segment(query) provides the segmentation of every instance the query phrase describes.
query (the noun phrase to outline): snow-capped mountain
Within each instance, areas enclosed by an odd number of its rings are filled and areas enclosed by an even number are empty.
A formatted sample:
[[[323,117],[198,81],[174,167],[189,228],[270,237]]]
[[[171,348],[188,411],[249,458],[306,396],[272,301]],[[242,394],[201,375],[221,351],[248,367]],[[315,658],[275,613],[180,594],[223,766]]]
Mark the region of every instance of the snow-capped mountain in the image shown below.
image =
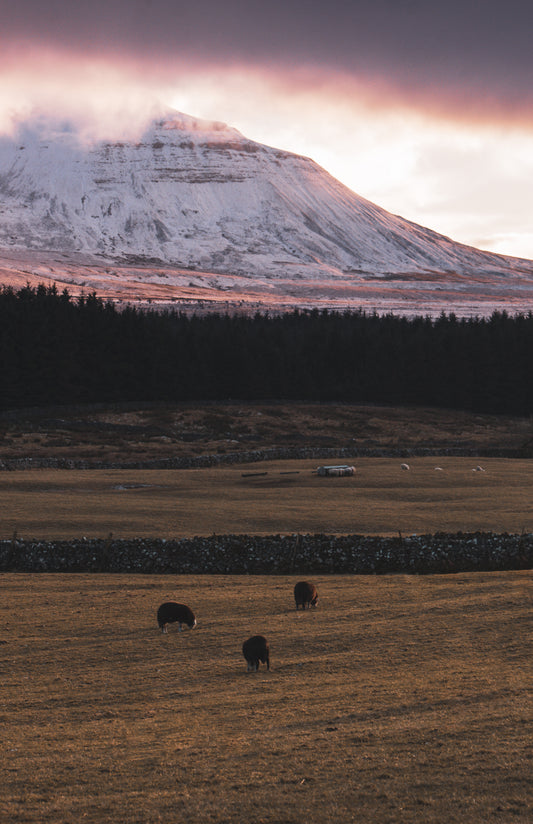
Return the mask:
[[[250,141],[224,124],[206,122],[173,112],[153,123],[138,142],[82,143],[75,132],[54,130],[47,124],[21,126],[15,136],[0,138],[0,248],[81,253],[129,263],[159,262],[190,270],[273,279],[341,279],[405,274],[423,279],[438,273],[491,276],[512,275],[529,279],[533,274],[533,262],[481,252],[393,215],[353,193],[310,159]]]

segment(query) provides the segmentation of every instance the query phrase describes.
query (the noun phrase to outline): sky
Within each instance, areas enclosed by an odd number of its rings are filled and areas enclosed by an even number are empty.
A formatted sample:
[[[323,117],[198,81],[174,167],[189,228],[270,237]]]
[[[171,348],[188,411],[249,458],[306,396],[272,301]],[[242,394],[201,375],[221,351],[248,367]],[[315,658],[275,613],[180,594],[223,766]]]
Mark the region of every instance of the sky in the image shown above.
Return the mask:
[[[394,213],[479,248],[533,259],[533,4],[528,0],[330,0],[326,3],[295,0],[97,0],[79,5],[68,0],[0,0],[0,131],[11,131],[19,119],[44,113],[76,123],[90,137],[136,136],[159,107],[171,106],[190,115],[229,123],[254,140],[311,157],[354,191]]]

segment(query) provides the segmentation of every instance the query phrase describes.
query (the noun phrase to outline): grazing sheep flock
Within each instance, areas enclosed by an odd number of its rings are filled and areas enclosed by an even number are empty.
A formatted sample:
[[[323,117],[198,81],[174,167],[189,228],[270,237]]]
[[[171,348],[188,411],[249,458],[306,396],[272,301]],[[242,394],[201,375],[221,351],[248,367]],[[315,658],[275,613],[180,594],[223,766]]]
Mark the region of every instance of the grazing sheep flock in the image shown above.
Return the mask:
[[[162,603],[157,611],[157,621],[162,632],[166,634],[168,623],[178,623],[180,632],[183,624],[187,624],[192,630],[197,624],[195,616],[189,606],[172,601]],[[247,672],[258,671],[260,662],[266,664],[266,669],[270,670],[270,648],[267,639],[262,635],[254,635],[246,640],[242,646],[242,652],[247,664]],[[304,581],[296,583],[294,590],[297,610],[300,603],[304,609],[306,604],[316,606],[319,598],[315,584]]]

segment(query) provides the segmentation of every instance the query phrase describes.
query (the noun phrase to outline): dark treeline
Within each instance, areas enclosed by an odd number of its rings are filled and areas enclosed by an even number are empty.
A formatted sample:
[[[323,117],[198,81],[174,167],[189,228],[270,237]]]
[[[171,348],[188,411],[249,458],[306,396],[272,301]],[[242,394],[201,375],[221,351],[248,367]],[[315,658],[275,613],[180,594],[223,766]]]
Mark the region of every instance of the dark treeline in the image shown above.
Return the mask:
[[[174,312],[142,311],[131,306],[121,310],[91,294],[74,299],[66,292],[43,286],[16,291],[5,287],[0,293],[0,331],[1,407],[5,409],[29,406],[100,402],[210,400],[264,400],[269,399],[361,402],[445,407],[485,412],[530,415],[533,411],[532,367],[533,347],[533,314],[511,316],[501,311],[488,318],[457,319],[453,314],[410,319],[393,315],[380,316],[361,312],[298,311],[278,316],[259,314],[252,316],[210,314],[193,317]]]

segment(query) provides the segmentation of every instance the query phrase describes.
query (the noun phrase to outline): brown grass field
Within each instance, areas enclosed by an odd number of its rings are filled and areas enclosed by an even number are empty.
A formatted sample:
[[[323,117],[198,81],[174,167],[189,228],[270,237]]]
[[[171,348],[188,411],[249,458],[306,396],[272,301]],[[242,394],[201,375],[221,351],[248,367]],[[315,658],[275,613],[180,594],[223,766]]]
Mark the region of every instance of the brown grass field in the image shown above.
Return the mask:
[[[322,576],[315,578],[321,598],[317,610],[295,612],[292,596],[295,577],[1,574],[0,609],[1,706],[0,821],[7,824],[171,824],[262,824],[345,824],[524,824],[532,820],[531,571],[515,571],[434,576]],[[410,458],[411,471],[401,472],[400,459],[360,458],[355,478],[319,478],[311,471],[322,461],[268,462],[203,470],[161,471],[20,471],[0,473],[0,537],[44,538],[103,537],[178,537],[199,534],[305,532],[380,534],[447,531],[533,531],[533,469],[528,459]],[[276,404],[120,410],[51,411],[6,417],[0,427],[0,459],[59,456],[120,461],[296,445],[386,447],[442,446],[531,448],[531,422],[442,411]],[[158,605],[169,598],[189,603],[198,617],[198,629],[161,635],[154,620]],[[272,669],[247,674],[241,644],[254,633],[264,633],[270,641]]]
[[[295,577],[253,577],[6,574],[1,577],[2,749],[0,820],[13,824],[72,824],[78,822],[233,824],[244,821],[289,824],[334,822],[436,824],[531,822],[531,637],[528,623],[531,604],[531,572],[517,571],[436,576],[326,576],[315,578],[321,597],[317,610],[295,612],[292,593]],[[159,633],[155,619],[156,608],[166,599],[184,600],[195,610],[199,626],[193,631]],[[241,652],[242,641],[255,632],[267,635],[271,648],[271,669],[248,674]]]
[[[254,534],[299,533],[364,534],[422,534],[440,531],[488,531],[517,533],[533,531],[533,461],[514,459],[483,459],[484,472],[474,472],[478,458],[410,458],[410,472],[401,471],[399,458],[358,458],[356,476],[345,478],[324,478],[312,473],[319,461],[266,461],[261,463],[208,469],[127,471],[123,470],[37,470],[0,473],[0,501],[2,505],[0,537],[41,538],[107,537],[111,532],[115,538],[152,537],[170,538],[229,533]],[[444,471],[434,471],[437,463]]]
[[[522,450],[525,458],[533,455],[533,426],[531,418],[515,418],[450,410],[325,403],[233,403],[223,404],[178,404],[66,407],[0,413],[0,459],[33,458],[79,458],[89,461],[105,460],[114,462],[211,454],[289,446],[308,447],[408,449],[414,447],[475,449],[482,448],[508,448]]]
[[[410,473],[399,471],[401,459],[359,458],[355,479],[319,479],[311,473],[319,463],[335,463],[336,459],[233,465],[210,470],[155,471],[65,471],[41,470],[0,472],[0,538],[29,538],[118,537],[185,537],[197,534],[307,532],[385,534],[484,530],[518,532],[533,530],[532,500],[533,474],[528,456],[533,450],[532,420],[445,410],[309,403],[185,404],[170,405],[77,407],[19,411],[0,415],[0,461],[18,459],[79,458],[89,462],[103,459],[116,463],[174,457],[190,457],[288,446],[379,449],[441,448],[521,450],[524,459],[482,458],[409,458]],[[488,470],[484,473],[471,472],[480,463]],[[242,477],[260,470],[268,475]]]

